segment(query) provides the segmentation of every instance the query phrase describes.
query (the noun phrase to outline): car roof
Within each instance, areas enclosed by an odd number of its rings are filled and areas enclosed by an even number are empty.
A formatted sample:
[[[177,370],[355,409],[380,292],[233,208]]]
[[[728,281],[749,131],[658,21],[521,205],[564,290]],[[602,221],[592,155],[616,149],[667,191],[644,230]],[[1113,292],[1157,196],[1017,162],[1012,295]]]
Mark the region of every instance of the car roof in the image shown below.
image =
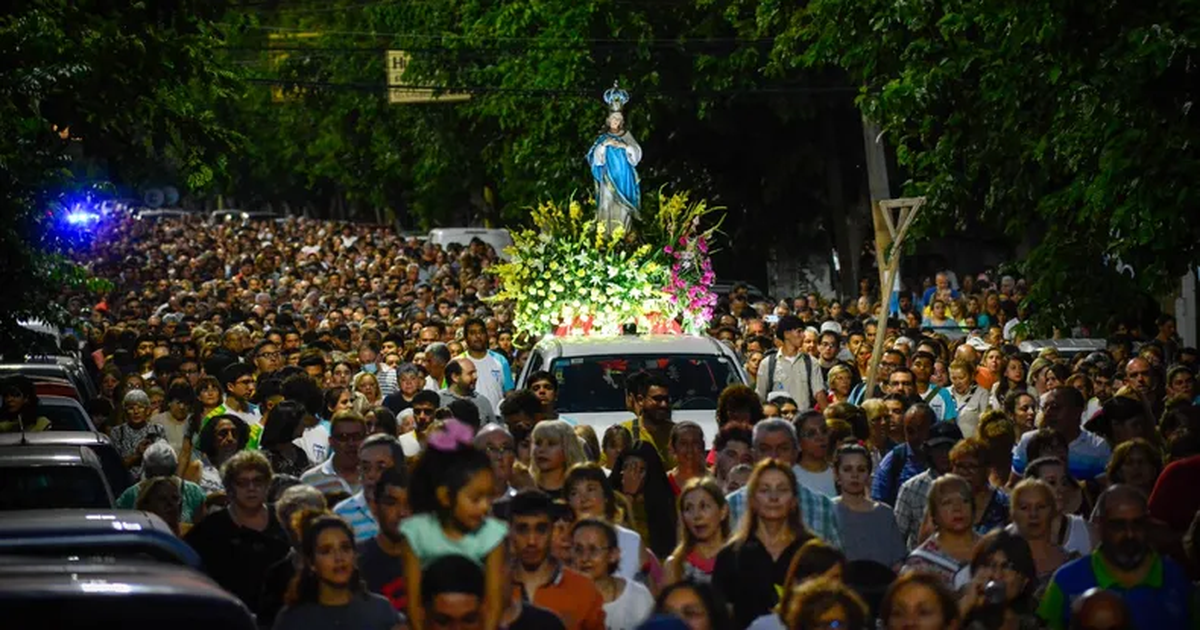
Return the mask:
[[[92,466],[91,462],[87,461],[82,445],[56,445],[19,444],[13,445],[0,446],[0,468],[22,468],[32,466],[46,465],[61,466]],[[99,469],[99,462],[95,461],[95,467]]]
[[[200,572],[184,566],[130,559],[104,560],[49,560],[43,557],[0,557],[0,600],[7,611],[19,610],[21,615],[60,611],[49,620],[51,627],[83,627],[76,624],[91,619],[106,623],[131,622],[141,614],[151,618],[174,611],[185,616],[172,622],[173,627],[210,627],[216,622],[225,630],[249,630],[254,628],[253,617],[243,603]]]
[[[103,434],[98,432],[76,431],[40,431],[23,433],[15,432],[0,433],[0,447],[20,445],[24,447],[35,446],[61,445],[68,446],[88,446],[107,445],[111,444],[111,440]]]
[[[568,358],[602,355],[627,354],[672,354],[721,356],[727,354],[728,350],[712,337],[691,335],[621,335],[619,336],[583,336],[549,337],[540,342],[539,346],[559,357]]]
[[[0,552],[11,554],[34,548],[45,550],[66,549],[76,552],[84,552],[89,546],[109,550],[120,547],[132,549],[152,548],[159,552],[156,556],[167,557],[179,564],[199,568],[202,563],[197,553],[177,537],[160,517],[145,511],[83,508],[0,511]]]

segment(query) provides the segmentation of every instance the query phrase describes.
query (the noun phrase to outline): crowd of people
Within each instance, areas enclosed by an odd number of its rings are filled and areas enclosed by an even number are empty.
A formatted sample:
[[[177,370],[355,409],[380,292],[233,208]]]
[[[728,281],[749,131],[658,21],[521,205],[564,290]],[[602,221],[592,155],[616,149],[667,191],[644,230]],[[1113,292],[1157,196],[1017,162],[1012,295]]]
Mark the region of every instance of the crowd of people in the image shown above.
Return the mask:
[[[599,432],[557,414],[557,375],[539,370],[513,386],[533,340],[512,329],[509,307],[494,301],[496,252],[479,242],[443,249],[376,228],[291,219],[263,224],[116,221],[86,254],[93,271],[115,287],[99,304],[65,298],[81,319],[75,334],[102,393],[88,410],[122,456],[132,481],[116,502],[155,513],[197,551],[210,578],[245,602],[263,628],[688,628],[692,629],[1197,628],[1192,579],[1200,574],[1200,416],[1195,389],[1198,352],[1180,345],[1168,316],[1153,337],[1128,327],[1111,336],[1106,350],[1072,356],[1020,353],[1023,284],[1006,277],[936,275],[923,293],[903,291],[890,318],[877,321],[869,293],[844,303],[814,295],[752,304],[743,285],[720,299],[710,333],[744,356],[749,383],[728,386],[719,396],[715,436],[693,422],[673,421],[670,374],[642,371],[624,378],[629,420]],[[4,381],[0,427],[46,428],[30,380],[12,376]],[[877,334],[886,339],[874,387],[865,378]]]

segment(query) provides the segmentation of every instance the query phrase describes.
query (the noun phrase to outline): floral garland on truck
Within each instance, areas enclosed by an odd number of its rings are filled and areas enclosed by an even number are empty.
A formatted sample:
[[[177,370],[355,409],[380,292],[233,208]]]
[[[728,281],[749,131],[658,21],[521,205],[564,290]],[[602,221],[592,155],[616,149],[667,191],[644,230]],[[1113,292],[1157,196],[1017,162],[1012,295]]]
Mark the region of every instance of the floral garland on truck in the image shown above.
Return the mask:
[[[577,201],[543,203],[532,211],[533,228],[514,231],[509,260],[488,269],[499,277],[501,290],[489,300],[512,302],[514,326],[529,334],[584,335],[617,335],[630,323],[643,333],[687,332],[699,333],[705,330],[716,302],[709,246],[718,225],[700,231],[701,219],[713,212],[704,202],[689,204],[686,193],[666,197],[660,193],[658,211],[635,226],[633,236],[619,226],[610,231],[604,222],[585,217],[584,207]]]

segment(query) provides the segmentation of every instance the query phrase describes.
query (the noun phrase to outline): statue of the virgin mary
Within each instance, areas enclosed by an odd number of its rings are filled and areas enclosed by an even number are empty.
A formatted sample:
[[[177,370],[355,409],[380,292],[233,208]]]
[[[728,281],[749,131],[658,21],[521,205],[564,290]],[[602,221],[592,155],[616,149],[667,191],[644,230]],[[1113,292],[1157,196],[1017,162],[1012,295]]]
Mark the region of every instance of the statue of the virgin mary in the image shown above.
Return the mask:
[[[624,126],[623,105],[629,101],[629,94],[614,83],[613,87],[605,92],[604,101],[610,106],[605,127],[588,152],[587,157],[596,186],[597,219],[605,223],[610,230],[619,225],[628,231],[640,207],[639,179],[635,168],[642,158],[641,147]]]

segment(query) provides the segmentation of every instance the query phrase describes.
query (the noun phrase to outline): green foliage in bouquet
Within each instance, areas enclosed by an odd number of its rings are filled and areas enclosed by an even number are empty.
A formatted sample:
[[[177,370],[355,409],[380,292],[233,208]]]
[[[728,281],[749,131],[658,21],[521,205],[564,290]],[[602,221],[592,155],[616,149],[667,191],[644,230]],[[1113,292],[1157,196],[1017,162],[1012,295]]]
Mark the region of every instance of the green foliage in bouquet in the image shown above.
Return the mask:
[[[699,314],[687,310],[694,301],[674,299],[672,267],[679,265],[670,246],[673,242],[697,242],[701,236],[711,238],[716,226],[700,232],[701,219],[713,211],[703,202],[689,203],[686,193],[667,197],[660,192],[657,211],[645,214],[634,235],[627,234],[621,226],[610,231],[607,225],[594,219],[593,212],[574,199],[565,204],[546,202],[532,210],[533,228],[513,232],[514,245],[507,250],[511,260],[488,269],[500,278],[501,291],[489,299],[512,302],[514,323],[519,330],[534,334],[619,334],[625,324],[636,323],[641,332],[662,331],[680,317],[686,323],[695,323]]]
[[[546,333],[565,325],[608,334],[618,334],[624,324],[636,321],[646,313],[668,313],[668,305],[661,289],[666,273],[651,246],[629,243],[622,228],[609,232],[604,224],[593,219],[586,219],[580,202],[572,200],[565,206],[548,201],[534,209],[532,217],[535,228],[513,233],[514,244],[508,251],[512,259],[489,269],[500,277],[502,290],[491,299],[512,301],[514,308],[514,323],[520,330],[532,333]]]

